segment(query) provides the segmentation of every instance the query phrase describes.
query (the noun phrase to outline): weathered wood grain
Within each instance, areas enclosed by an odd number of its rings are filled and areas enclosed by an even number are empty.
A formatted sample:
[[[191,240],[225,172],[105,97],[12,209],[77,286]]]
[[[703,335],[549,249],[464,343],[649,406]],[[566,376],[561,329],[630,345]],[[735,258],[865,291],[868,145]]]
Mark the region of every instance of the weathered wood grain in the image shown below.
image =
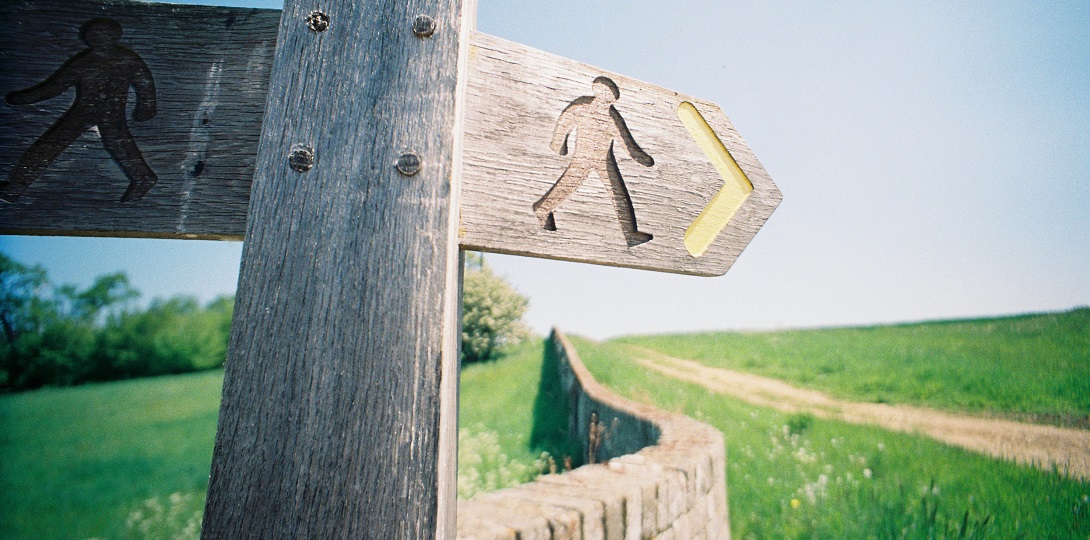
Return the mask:
[[[456,538],[457,520],[458,433],[461,357],[464,253],[459,247],[457,233],[462,191],[462,162],[464,155],[464,127],[466,114],[470,45],[476,25],[477,0],[462,0],[462,12],[458,46],[459,53],[453,129],[451,131],[451,188],[446,235],[447,257],[445,284],[446,289],[442,314],[443,346],[440,371],[440,415],[438,439],[438,481],[436,538],[451,539]]]
[[[778,204],[782,196],[763,167],[717,105],[480,33],[472,42],[465,138],[464,191],[459,234],[463,248],[699,275],[724,274]],[[617,84],[620,96],[614,103],[639,151],[615,137],[613,152],[631,200],[639,232],[654,236],[645,242],[626,231],[627,210],[615,211],[616,189],[594,172],[554,210],[555,230],[547,230],[534,212],[538,202],[561,177],[578,151],[562,153],[554,134],[563,113],[576,100],[594,96],[592,81],[604,75]],[[704,117],[755,188],[707,252],[696,258],[685,249],[683,234],[725,182],[677,116],[680,103],[691,102]],[[581,139],[598,144],[598,134],[584,128],[588,133],[572,135],[577,146]],[[604,116],[598,127],[602,133],[612,129],[613,121]],[[654,159],[649,166],[643,153]]]
[[[439,470],[441,435],[455,419],[456,409],[441,410],[457,356],[457,252],[454,226],[458,191],[455,161],[459,72],[464,70],[463,30],[473,13],[458,0],[329,0],[319,4],[331,21],[327,30],[316,34],[304,22],[316,3],[288,0],[283,13],[255,174],[203,532],[204,538],[446,538],[452,530],[451,511],[439,510],[438,488],[451,472]],[[300,144],[312,147],[316,162],[308,172],[295,172],[288,164],[289,149]],[[421,158],[419,173],[401,176],[394,165],[400,155],[411,150]],[[438,30],[429,38],[417,38],[410,28],[420,14],[434,17]]]
[[[104,147],[102,129],[88,128],[12,203],[0,202],[0,232],[8,234],[49,234],[240,239],[243,235],[259,134],[280,11],[104,1],[18,0],[0,4],[0,16],[6,23],[0,38],[0,96],[41,84],[68,60],[89,47],[80,37],[80,28],[95,17],[108,17],[120,23],[124,33],[118,43],[136,53],[146,64],[154,80],[158,113],[148,120],[134,120],[135,95],[128,100],[127,123],[134,143],[159,179],[141,199],[120,202],[130,180]],[[8,181],[18,160],[75,103],[75,88],[69,88],[61,95],[32,104],[0,103],[0,185]]]
[[[486,35],[473,33],[464,157],[466,196],[461,212],[461,246],[472,249],[702,275],[724,274],[778,204],[780,195],[764,168],[716,105]],[[0,203],[0,232],[20,234],[67,234],[237,239],[242,236],[278,11],[127,3],[71,3],[52,0],[9,4],[4,15],[18,24],[0,37],[0,53],[8,66],[0,82],[4,93],[39,83],[66,59],[87,46],[79,38],[78,27],[94,16],[109,15],[127,30],[121,42],[144,58],[156,79],[160,113],[148,122],[129,121],[135,141],[160,180],[140,201],[119,202],[127,182],[123,171],[103,148],[98,135],[89,131],[61,156],[15,204]],[[578,185],[570,183],[554,201],[554,230],[544,230],[533,208],[571,164],[571,155],[560,155],[552,143],[561,114],[574,100],[593,95],[592,80],[606,75],[619,86],[620,96],[614,106],[638,148],[655,162],[648,167],[617,140],[614,152],[632,212],[614,210],[619,194],[595,172]],[[706,253],[695,257],[685,250],[684,232],[722,186],[723,180],[676,115],[681,102],[692,103],[711,126],[753,185],[755,189]],[[70,93],[32,106],[0,105],[0,181],[6,179],[19,156],[72,104]],[[646,241],[632,240],[637,229],[654,237]],[[578,129],[566,142],[579,145]]]

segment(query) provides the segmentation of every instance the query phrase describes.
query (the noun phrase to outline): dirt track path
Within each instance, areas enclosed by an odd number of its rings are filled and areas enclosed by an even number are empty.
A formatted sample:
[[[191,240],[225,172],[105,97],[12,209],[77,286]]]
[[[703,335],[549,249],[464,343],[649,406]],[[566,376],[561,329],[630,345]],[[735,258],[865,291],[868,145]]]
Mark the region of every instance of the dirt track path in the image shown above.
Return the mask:
[[[996,457],[1033,465],[1048,470],[1055,466],[1072,477],[1090,481],[1090,431],[963,415],[914,406],[853,402],[836,399],[817,391],[802,389],[778,380],[721,368],[714,368],[689,360],[670,357],[648,349],[630,347],[641,365],[665,375],[703,386],[715,392],[732,396],[752,404],[789,412],[809,412],[815,416],[860,424],[876,425],[889,430],[923,434],[943,442]]]

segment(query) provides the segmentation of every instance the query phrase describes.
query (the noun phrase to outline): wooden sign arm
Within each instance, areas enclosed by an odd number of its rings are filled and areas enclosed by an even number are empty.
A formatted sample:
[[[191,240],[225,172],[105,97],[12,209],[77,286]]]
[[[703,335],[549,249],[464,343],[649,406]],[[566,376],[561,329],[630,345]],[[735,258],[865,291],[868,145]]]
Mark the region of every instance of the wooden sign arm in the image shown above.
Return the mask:
[[[34,86],[21,90],[9,92],[4,100],[11,105],[28,105],[47,100],[60,95],[76,84],[76,80],[72,73],[71,65],[78,61],[86,52],[79,54],[70,61],[62,65],[53,73],[42,82]]]
[[[571,133],[575,128],[575,115],[571,113],[573,106],[578,105],[573,101],[561,114],[557,122],[550,145],[553,150],[560,155],[566,155],[568,152],[568,139]]]
[[[617,135],[623,140],[630,155],[640,164],[644,166],[649,167],[654,165],[654,159],[639,146],[632,135],[626,123],[616,107],[611,105],[609,109],[610,115],[614,122],[617,131]]]
[[[149,68],[142,60],[138,60],[139,67],[136,71],[134,80],[132,85],[136,95],[136,105],[133,111],[133,119],[140,121],[145,121],[155,117],[157,113],[157,102],[156,91],[153,78]]]
[[[336,203],[367,205],[383,200],[376,189],[416,189],[433,173],[451,179],[450,169],[466,179],[464,190],[452,184],[449,189],[457,243],[461,248],[705,276],[723,275],[783,198],[769,176],[718,105],[484,34],[462,30],[474,53],[466,56],[464,122],[452,127],[452,163],[425,151],[424,135],[438,133],[417,110],[455,81],[454,74],[408,83],[405,74],[428,75],[459,64],[455,57],[428,58],[443,38],[457,36],[451,25],[430,27],[440,11],[468,0],[323,0],[321,13],[302,2],[285,11],[108,1],[35,0],[0,4],[0,18],[20,22],[0,43],[5,92],[11,106],[0,109],[0,233],[241,240],[260,187],[272,174],[257,164],[278,164],[284,199],[307,205],[331,192],[331,180],[346,181],[345,193],[297,216],[334,217],[320,227],[340,227],[346,216],[364,216],[361,208],[340,209]],[[284,63],[300,93],[287,104],[272,83],[280,22],[295,30],[293,54],[307,56]],[[295,128],[282,132],[265,160],[258,159],[260,134],[273,121]],[[607,184],[610,197],[575,192],[592,171]],[[45,107],[22,107],[60,95],[77,86],[76,99],[55,98]],[[75,143],[97,124],[102,144]],[[368,209],[365,215],[400,216],[403,210]],[[725,186],[745,187],[738,197],[719,196]],[[284,224],[293,237],[314,223]],[[326,231],[302,252],[324,245],[332,235]],[[267,105],[283,106],[295,116],[273,115]],[[396,193],[390,201],[415,201],[416,194]],[[41,47],[40,36],[56,36],[56,46]],[[626,234],[620,234],[609,210],[615,210]],[[421,238],[417,224],[406,238]],[[399,241],[394,253],[414,244]],[[560,215],[549,215],[568,199]],[[352,243],[344,252],[362,253]]]

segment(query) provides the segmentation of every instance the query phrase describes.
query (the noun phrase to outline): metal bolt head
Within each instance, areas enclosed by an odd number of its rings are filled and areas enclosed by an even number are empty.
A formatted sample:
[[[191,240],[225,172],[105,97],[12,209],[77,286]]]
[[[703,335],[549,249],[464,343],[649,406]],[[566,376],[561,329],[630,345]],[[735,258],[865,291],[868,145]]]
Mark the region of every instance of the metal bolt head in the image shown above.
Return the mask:
[[[412,26],[413,32],[417,37],[426,38],[432,36],[436,30],[436,22],[431,17],[424,15],[419,15],[414,20]]]
[[[330,22],[329,16],[323,12],[316,10],[307,15],[306,22],[311,31],[322,32],[329,28]]]
[[[399,156],[395,164],[398,172],[406,176],[413,176],[419,172],[421,161],[418,155],[410,151]]]
[[[296,145],[292,147],[289,157],[289,166],[294,170],[301,173],[308,171],[314,166],[314,155],[313,151],[309,146],[301,145]]]

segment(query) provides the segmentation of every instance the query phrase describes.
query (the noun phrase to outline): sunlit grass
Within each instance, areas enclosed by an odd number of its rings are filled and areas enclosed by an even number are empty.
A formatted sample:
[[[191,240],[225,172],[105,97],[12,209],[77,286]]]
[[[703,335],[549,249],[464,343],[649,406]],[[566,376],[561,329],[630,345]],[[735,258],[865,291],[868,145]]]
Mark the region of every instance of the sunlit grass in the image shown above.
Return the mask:
[[[534,340],[520,346],[498,361],[465,366],[461,372],[460,424],[463,428],[459,438],[459,496],[467,498],[481,492],[529,481],[538,474],[563,467],[566,457],[571,457],[574,464],[580,463],[580,446],[567,437],[568,419],[567,401],[560,392],[554,359],[545,355],[546,348],[542,340]]]
[[[223,377],[222,370],[201,373],[47,389],[0,397],[0,538],[164,538],[167,531],[185,538],[194,537],[194,521],[202,512],[213,448]],[[536,340],[518,348],[500,361],[466,367],[462,373],[460,453],[464,467],[460,470],[459,489],[465,495],[524,482],[550,466],[543,450],[561,456],[573,452],[565,438],[567,412],[564,406],[542,408],[537,402],[543,366],[543,342]],[[563,429],[542,428],[560,423]],[[534,425],[546,432],[535,435]]]
[[[1090,426],[1090,307],[1067,312],[991,319],[938,322],[873,327],[736,333],[732,332],[624,337],[614,342],[636,345],[713,366],[755,373],[824,391],[841,398],[860,401],[915,404],[948,409],[995,413],[1051,423]]]
[[[157,497],[167,501],[172,493],[204,493],[207,486],[223,377],[222,370],[198,373],[38,391],[0,397],[0,536],[7,538],[77,538],[94,537],[121,538],[128,534],[126,523],[131,513],[146,500]]]
[[[531,462],[540,456],[540,450],[534,451],[530,446],[531,428],[533,421],[533,399],[537,392],[542,362],[542,341],[534,340],[517,348],[498,361],[467,365],[461,370],[459,416],[459,424],[464,427],[487,426],[487,430],[496,433],[498,445],[512,458],[524,462]]]
[[[925,437],[887,432],[881,429],[782,413],[755,406],[649,372],[633,362],[624,347],[572,338],[583,359],[596,378],[620,394],[705,421],[723,432],[727,443],[730,516],[734,538],[957,538],[963,530],[966,538],[985,530],[988,538],[1086,538],[1090,533],[1090,484],[1067,479],[1060,474],[1007,463],[935,442]]]
[[[943,538],[986,531],[988,538],[1087,538],[1090,534],[1090,485],[1066,479],[1062,475],[1001,462],[918,437],[756,407],[648,372],[631,362],[625,347],[574,339],[593,375],[619,393],[703,420],[726,434],[731,522],[735,538]],[[194,531],[193,521],[202,506],[211,457],[223,372],[207,372],[0,396],[0,536],[7,538],[155,538]],[[556,370],[539,340],[522,346],[498,362],[468,366],[462,372],[461,420],[465,494],[525,480],[545,466],[540,454],[545,449],[562,464],[562,456],[579,454],[578,447],[565,439],[567,411],[556,386],[541,377]]]

